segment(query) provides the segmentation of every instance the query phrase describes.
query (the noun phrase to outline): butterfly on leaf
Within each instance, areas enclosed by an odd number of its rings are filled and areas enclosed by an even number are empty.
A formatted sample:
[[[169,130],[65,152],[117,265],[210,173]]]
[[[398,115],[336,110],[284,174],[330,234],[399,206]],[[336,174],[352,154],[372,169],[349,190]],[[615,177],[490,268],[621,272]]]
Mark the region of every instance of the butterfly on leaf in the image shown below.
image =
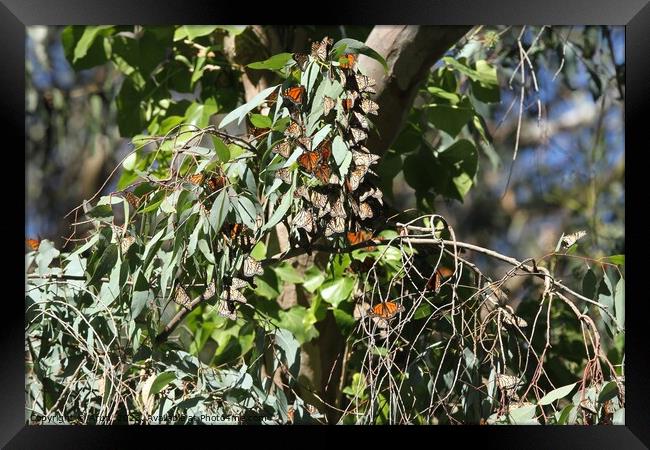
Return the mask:
[[[361,100],[360,105],[362,111],[366,114],[371,114],[378,115],[379,105],[375,102],[374,101],[367,98],[365,98]]]
[[[283,181],[283,182],[287,184],[291,184],[292,182],[292,177],[293,171],[289,168],[286,167],[284,168],[277,169],[275,173],[276,177]]]
[[[301,85],[297,85],[288,88],[282,91],[282,97],[295,105],[302,105],[304,102],[304,98],[306,91],[305,87]]]
[[[215,192],[218,190],[224,188],[227,183],[227,179],[226,177],[222,175],[217,175],[219,176],[215,176],[208,178],[206,182],[208,187],[211,192]]]
[[[246,230],[246,226],[240,223],[225,223],[222,227],[222,231],[226,236],[229,240],[233,240],[242,235]]]
[[[454,271],[444,266],[439,266],[436,270],[432,276],[428,280],[426,285],[427,289],[432,291],[436,294],[440,291],[441,285],[443,281],[447,279],[453,275]]]
[[[274,146],[271,148],[272,153],[278,154],[280,155],[286,159],[288,159],[291,153],[292,147],[291,143],[287,140],[283,140],[278,143]]]
[[[311,233],[315,229],[315,224],[313,216],[311,212],[307,210],[302,210],[293,218],[292,225],[297,229],[304,229],[307,233]]]
[[[298,67],[301,71],[305,71],[306,67],[309,62],[309,57],[307,54],[301,53],[293,53],[292,56],[293,59],[296,63]]]
[[[27,238],[26,240],[26,244],[29,249],[33,251],[38,251],[41,241],[39,238]]]
[[[297,122],[293,119],[283,133],[288,137],[296,139],[303,135],[304,134],[304,130],[302,126]]]
[[[311,56],[322,61],[326,60],[329,51],[329,47],[333,44],[333,39],[326,36],[322,40],[321,42],[313,42],[311,48]]]
[[[356,54],[352,53],[347,53],[339,58],[339,66],[343,69],[354,69],[355,66],[357,61],[358,57]]]
[[[587,232],[583,230],[581,230],[574,233],[567,235],[563,235],[561,239],[561,244],[562,248],[567,249],[574,245],[576,242],[586,236]]]
[[[126,201],[135,209],[137,210],[141,203],[141,198],[129,191],[122,191],[121,194]]]
[[[368,134],[363,130],[358,128],[350,128],[350,131],[353,144],[357,144],[363,141],[368,138]]]
[[[120,248],[123,255],[127,253],[130,248],[135,242],[135,237],[131,235],[126,235],[120,239]]]
[[[394,317],[398,314],[404,311],[404,307],[400,304],[392,301],[385,301],[378,304],[371,308],[367,313],[368,317],[375,317],[383,319],[390,319]]]
[[[353,111],[352,117],[353,116],[357,124],[363,129],[368,129],[369,127],[369,122],[366,116],[357,111]]]
[[[256,275],[261,276],[264,272],[261,263],[249,256],[243,261],[243,273],[245,277],[250,278]]]
[[[342,104],[344,111],[348,112],[349,111],[353,108],[355,103],[358,96],[359,95],[355,92],[351,91],[347,91],[346,94],[346,98],[342,100]]]
[[[330,97],[324,95],[323,100],[323,115],[326,116],[330,113],[331,110],[335,108],[336,104],[336,100]]]
[[[303,149],[309,151],[312,149],[312,140],[310,137],[306,136],[301,136],[297,138],[298,142]]]

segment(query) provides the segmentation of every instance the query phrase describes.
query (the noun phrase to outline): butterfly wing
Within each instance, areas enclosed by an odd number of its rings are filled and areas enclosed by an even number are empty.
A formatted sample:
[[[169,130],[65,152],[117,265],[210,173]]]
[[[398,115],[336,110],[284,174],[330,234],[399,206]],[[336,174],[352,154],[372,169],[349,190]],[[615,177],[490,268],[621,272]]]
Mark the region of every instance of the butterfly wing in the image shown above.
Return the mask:
[[[313,215],[307,210],[302,210],[295,216],[293,220],[293,224],[296,229],[302,228],[308,233],[312,232],[314,228],[314,222]]]
[[[332,173],[331,169],[328,163],[323,162],[315,169],[314,174],[319,181],[324,184],[328,184]]]
[[[250,278],[256,275],[261,276],[264,272],[260,262],[254,259],[249,256],[244,261],[243,268],[243,272],[244,276]]]
[[[303,105],[304,96],[306,91],[304,86],[300,85],[296,85],[298,86],[293,86],[286,89],[281,93],[283,97],[291,102],[296,105]]]
[[[309,61],[309,57],[307,54],[299,53],[293,53],[292,57],[301,71],[305,71],[306,68]]]
[[[26,244],[32,251],[36,251],[39,249],[40,245],[40,240],[31,238],[27,238],[29,239],[26,239]]]
[[[298,162],[301,167],[307,172],[312,173],[316,170],[318,162],[319,162],[320,156],[319,152],[315,151],[306,151],[298,157]]]
[[[323,116],[327,116],[331,110],[335,108],[336,104],[336,100],[330,97],[326,96],[324,96],[323,101]]]
[[[281,168],[276,171],[276,177],[283,181],[283,182],[287,184],[291,184],[292,182],[292,175],[293,171],[288,168]]]
[[[316,150],[320,153],[320,157],[322,161],[328,161],[332,154],[332,141],[329,139],[324,139],[318,146]]]
[[[365,114],[371,114],[378,115],[379,105],[375,102],[372,100],[365,98],[361,100],[360,106],[362,110]]]
[[[303,135],[303,129],[301,125],[297,122],[294,120],[292,120],[289,125],[285,130],[284,134],[288,137],[296,139],[297,138]]]
[[[368,135],[363,129],[355,128],[350,128],[351,135],[353,143],[356,144],[363,141],[367,139]]]
[[[339,234],[345,232],[345,219],[341,217],[332,217],[328,222],[326,226],[325,232],[325,236],[328,237],[334,234]]]
[[[286,159],[288,159],[290,155],[292,150],[291,145],[287,140],[283,140],[277,144],[272,148],[272,153],[278,154]]]

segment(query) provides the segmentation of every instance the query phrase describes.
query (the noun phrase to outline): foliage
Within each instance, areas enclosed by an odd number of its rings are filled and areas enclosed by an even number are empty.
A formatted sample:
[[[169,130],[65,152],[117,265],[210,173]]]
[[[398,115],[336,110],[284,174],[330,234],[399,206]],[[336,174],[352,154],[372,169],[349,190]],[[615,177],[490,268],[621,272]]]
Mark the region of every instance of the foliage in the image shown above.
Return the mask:
[[[382,192],[391,200],[391,180],[399,171],[415,190],[421,211],[430,211],[436,195],[461,201],[476,183],[480,149],[490,145],[479,104],[499,102],[497,68],[483,59],[446,56],[430,75],[399,139],[382,159],[374,157],[364,146],[377,106],[371,101],[374,83],[357,70],[359,52],[387,64],[378,53],[353,39],[314,41],[310,55],[281,53],[247,65],[247,69],[271,71],[281,80],[239,106],[239,73],[223,54],[223,39],[243,31],[229,27],[100,27],[66,27],[63,37],[67,57],[78,70],[111,61],[125,77],[116,101],[121,134],[132,137],[134,151],[124,160],[117,190],[78,210],[93,227],[82,246],[63,254],[46,240],[28,254],[27,329],[29,351],[28,404],[34,416],[61,414],[70,423],[167,423],[240,421],[257,423],[318,422],[335,419],[342,423],[619,423],[624,413],[623,376],[624,282],[617,257],[594,262],[582,277],[582,293],[570,299],[554,277],[553,262],[566,256],[557,252],[546,261],[519,263],[501,280],[492,280],[460,253],[453,229],[440,215],[428,214],[409,221],[389,220]],[[305,348],[318,341],[325,325],[334,325],[346,341],[337,404],[310,404],[300,371]],[[503,301],[500,287],[507,278],[524,274],[542,279],[517,311]],[[291,287],[310,301],[283,304],[281,298]],[[607,356],[602,356],[601,330],[616,342]],[[315,251],[323,254],[300,265],[296,258]],[[288,231],[288,248],[281,245],[276,228]]]

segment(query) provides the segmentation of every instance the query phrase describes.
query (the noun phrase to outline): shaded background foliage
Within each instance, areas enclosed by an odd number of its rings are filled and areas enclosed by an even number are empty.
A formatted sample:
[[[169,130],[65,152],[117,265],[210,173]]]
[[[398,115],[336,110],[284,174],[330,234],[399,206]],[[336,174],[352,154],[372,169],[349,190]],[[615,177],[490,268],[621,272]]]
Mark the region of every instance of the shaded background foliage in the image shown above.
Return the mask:
[[[622,112],[624,70],[623,29],[614,27],[535,27],[495,29],[474,29],[447,52],[447,58],[436,63],[417,95],[396,140],[387,149],[378,170],[389,205],[397,211],[413,208],[444,215],[462,239],[521,259],[552,253],[562,233],[585,229],[588,236],[578,243],[579,253],[594,259],[624,253],[624,166]],[[27,54],[27,236],[41,235],[61,246],[70,230],[60,217],[101,188],[104,194],[125,186],[135,178],[126,171],[102,187],[106,178],[129,150],[129,138],[141,133],[164,134],[183,121],[202,126],[216,123],[256,88],[274,84],[275,73],[254,71],[244,66],[282,51],[304,51],[308,42],[327,35],[365,40],[372,31],[371,27],[276,27],[269,43],[255,35],[250,27],[96,27],[85,52],[78,49],[85,27],[53,28],[33,27],[28,31]],[[205,316],[194,314],[187,319],[189,353],[218,365],[253,347],[252,330],[232,330],[233,340],[223,333],[216,338]],[[555,330],[551,368],[564,386],[574,381],[584,362],[580,347],[583,337],[569,328]],[[525,301],[534,289],[522,278],[511,278],[507,285],[524,318],[532,304]],[[521,60],[519,41],[526,50],[537,79],[525,78],[520,128],[518,71]],[[461,142],[464,157],[461,183],[448,179],[460,162],[439,157],[438,150]],[[555,273],[587,280],[584,260],[560,259]],[[507,268],[478,255],[474,261],[498,279]],[[607,350],[621,363],[623,342],[607,342]],[[464,58],[488,62],[486,67],[463,66]],[[250,387],[243,373],[231,386]],[[500,89],[485,88],[485,81],[494,77]],[[230,54],[225,43],[232,39],[238,52]],[[110,42],[112,63],[106,62],[106,42]],[[261,295],[276,297],[281,293],[271,288]],[[518,145],[518,158],[512,163],[513,148]],[[565,311],[560,307],[555,312],[560,322]],[[355,390],[355,378],[347,390],[348,395]],[[457,72],[451,78],[445,66]]]

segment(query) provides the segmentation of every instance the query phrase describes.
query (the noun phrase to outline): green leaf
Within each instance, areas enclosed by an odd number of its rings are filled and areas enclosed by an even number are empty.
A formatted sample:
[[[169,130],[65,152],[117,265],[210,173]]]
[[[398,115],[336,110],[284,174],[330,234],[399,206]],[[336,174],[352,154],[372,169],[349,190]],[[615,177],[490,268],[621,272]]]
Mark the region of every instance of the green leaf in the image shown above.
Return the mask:
[[[595,274],[592,269],[588,269],[583,278],[582,283],[582,294],[586,297],[593,300],[596,293],[597,279]]]
[[[236,208],[242,221],[246,226],[252,230],[255,230],[257,227],[256,223],[257,213],[255,206],[252,201],[243,195],[236,196]]]
[[[609,262],[613,264],[620,265],[624,265],[625,263],[625,255],[621,254],[617,255],[614,255],[603,258],[604,261]]]
[[[559,425],[566,425],[571,411],[575,406],[574,404],[568,404],[563,408],[559,414],[559,416],[556,423]]]
[[[349,152],[348,147],[339,134],[334,137],[332,144],[332,153],[336,162],[337,166],[341,167],[342,164]]]
[[[512,423],[515,424],[527,424],[534,420],[537,405],[526,405],[519,407],[515,408],[511,408],[509,416]]]
[[[171,370],[167,371],[161,373],[156,377],[151,386],[149,395],[154,395],[158,393],[164,389],[169,383],[176,379],[175,371]]]
[[[93,284],[100,280],[103,276],[109,273],[115,265],[117,261],[118,257],[118,250],[116,244],[110,244],[104,251],[95,269],[89,284]]]
[[[333,311],[334,318],[339,328],[343,334],[348,334],[354,327],[356,323],[356,320],[353,315],[339,308],[335,308]]]
[[[193,40],[199,37],[208,35],[214,32],[219,26],[192,25],[191,25],[187,25],[185,26],[181,26],[176,29],[174,33],[173,40],[178,41],[188,38],[189,40]]]
[[[469,141],[465,139],[461,139],[445,149],[439,152],[438,159],[448,166],[452,177],[450,191],[461,202],[473,184],[473,179],[478,169],[478,153],[475,146]]]
[[[148,282],[142,273],[143,272],[138,272],[133,290],[131,302],[131,317],[134,319],[138,317],[147,304],[148,301],[153,300],[154,296],[152,291],[150,290]]]
[[[75,70],[82,70],[104,64],[108,59],[103,41],[102,39],[96,39],[100,36],[104,37],[108,36],[114,32],[113,26],[68,26],[62,31],[61,40],[66,57]]]
[[[251,114],[250,116],[250,120],[253,126],[263,129],[267,128],[271,128],[272,124],[272,119],[269,117],[265,115],[259,114]]]
[[[214,146],[217,156],[221,162],[226,162],[230,161],[230,150],[225,144],[222,139],[214,135],[212,138]]]
[[[538,403],[540,405],[549,405],[555,401],[565,397],[570,394],[574,387],[575,387],[576,383],[572,383],[572,384],[560,387],[550,392],[541,398]]]
[[[193,103],[187,108],[185,115],[185,122],[196,126],[200,128],[203,128],[209,125],[210,117],[218,112],[219,108],[216,104],[216,102],[212,97],[203,104]]]
[[[272,269],[277,273],[279,279],[285,282],[293,284],[299,284],[303,282],[303,278],[290,263],[286,262]]]
[[[266,258],[267,249],[265,243],[261,240],[255,244],[249,255],[254,259],[258,261],[260,261]]]
[[[214,232],[218,233],[222,226],[229,211],[231,207],[230,201],[227,190],[222,190],[215,200],[210,211],[209,222]]]
[[[265,231],[272,228],[284,218],[288,210],[291,206],[293,202],[293,186],[282,198],[282,200],[269,219],[269,221],[262,226],[261,231]]]
[[[342,302],[348,299],[353,289],[355,281],[353,278],[347,277],[340,277],[324,284],[320,290],[321,297],[327,302],[331,304],[336,308]]]
[[[271,93],[277,89],[281,85],[275,85],[262,91],[248,102],[234,110],[225,116],[217,128],[222,128],[236,120],[239,125],[244,117],[251,111],[262,103]]]
[[[475,111],[468,97],[464,96],[458,104],[449,104],[444,101],[430,104],[424,106],[427,110],[427,116],[434,126],[447,133],[453,138],[457,136],[465,125],[473,118]]]
[[[614,381],[610,381],[604,384],[598,396],[598,402],[602,404],[607,401],[612,399],[617,396],[619,391],[617,383]]]
[[[325,277],[322,270],[317,267],[312,265],[309,269],[306,270],[304,279],[303,286],[308,292],[313,293],[320,287],[325,279]]]
[[[116,98],[117,116],[118,128],[122,137],[130,137],[140,133],[144,128],[144,121],[142,109],[140,105],[140,98],[141,94],[136,88],[134,83],[131,78],[125,78],[119,93]]]
[[[625,327],[625,280],[621,277],[618,282],[616,286],[614,298],[615,308],[615,314],[618,326],[622,329],[626,328]]]
[[[273,56],[263,61],[251,63],[246,66],[252,69],[257,69],[278,70],[284,67],[292,57],[292,53],[281,53]]]
[[[54,259],[60,255],[60,251],[56,249],[51,241],[45,239],[41,241],[36,258],[36,262],[38,269],[39,275],[46,275],[49,271],[49,266]]]
[[[364,43],[354,39],[344,38],[335,43],[332,48],[332,56],[334,60],[336,60],[345,53],[350,51],[363,54],[378,61],[383,67],[386,72],[389,70],[385,59],[374,50],[364,44]]]
[[[284,329],[277,329],[275,335],[275,343],[281,350],[290,372],[294,377],[298,377],[298,372],[300,368],[300,344],[288,330]]]
[[[288,311],[280,310],[278,314],[280,318],[278,325],[280,328],[284,328],[290,331],[295,337],[301,345],[317,337],[319,333],[315,327],[316,319],[313,312],[301,306],[292,306]]]

